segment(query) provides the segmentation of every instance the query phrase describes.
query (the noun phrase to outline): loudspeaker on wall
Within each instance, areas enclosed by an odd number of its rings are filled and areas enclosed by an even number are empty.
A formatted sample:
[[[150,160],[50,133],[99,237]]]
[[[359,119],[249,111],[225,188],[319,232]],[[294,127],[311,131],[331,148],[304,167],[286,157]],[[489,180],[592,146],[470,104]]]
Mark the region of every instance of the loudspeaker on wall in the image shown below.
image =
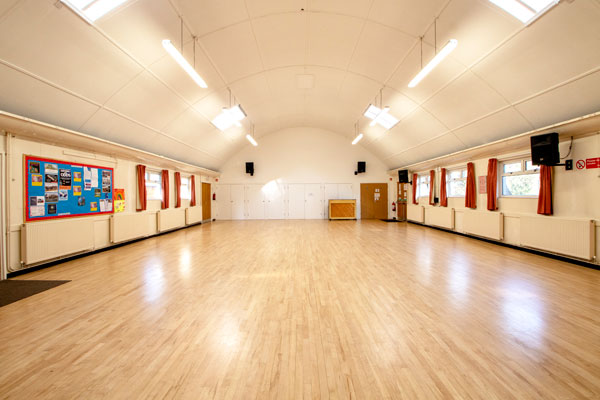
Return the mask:
[[[252,177],[254,173],[254,163],[252,162],[246,162],[246,173],[251,175]]]

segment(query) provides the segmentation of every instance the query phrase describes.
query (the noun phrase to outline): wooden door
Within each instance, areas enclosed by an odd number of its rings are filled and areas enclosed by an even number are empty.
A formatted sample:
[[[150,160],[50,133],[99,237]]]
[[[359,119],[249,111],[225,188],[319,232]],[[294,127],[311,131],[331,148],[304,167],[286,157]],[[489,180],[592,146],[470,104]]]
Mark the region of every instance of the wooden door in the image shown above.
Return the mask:
[[[202,221],[211,220],[211,183],[202,183],[201,191],[202,201]]]
[[[407,214],[408,192],[408,183],[398,183],[398,188],[397,211],[397,220],[403,221],[407,219]]]
[[[387,213],[388,209],[388,198],[387,183],[363,183],[361,186],[361,219],[387,219],[388,217]]]

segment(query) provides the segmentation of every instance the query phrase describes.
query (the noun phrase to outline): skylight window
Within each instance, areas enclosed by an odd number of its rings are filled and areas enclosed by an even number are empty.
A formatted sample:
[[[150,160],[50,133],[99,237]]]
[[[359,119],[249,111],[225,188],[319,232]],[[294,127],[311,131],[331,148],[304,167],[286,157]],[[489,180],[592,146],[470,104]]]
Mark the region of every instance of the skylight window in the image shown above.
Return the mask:
[[[370,126],[375,126],[373,125],[378,124],[388,130],[397,124],[399,120],[389,113],[390,107],[385,107],[381,109],[371,104],[365,112],[364,115],[368,118],[372,119]]]
[[[79,15],[88,22],[92,23],[108,13],[126,2],[128,0],[60,0],[65,4],[72,9]]]
[[[492,3],[509,13],[522,22],[527,25],[531,23],[557,4],[558,4],[560,0],[488,0]]]
[[[219,114],[211,121],[213,125],[217,127],[219,130],[224,131],[235,125],[239,127],[243,126],[239,123],[247,116],[239,104],[229,108],[223,108],[220,114]]]

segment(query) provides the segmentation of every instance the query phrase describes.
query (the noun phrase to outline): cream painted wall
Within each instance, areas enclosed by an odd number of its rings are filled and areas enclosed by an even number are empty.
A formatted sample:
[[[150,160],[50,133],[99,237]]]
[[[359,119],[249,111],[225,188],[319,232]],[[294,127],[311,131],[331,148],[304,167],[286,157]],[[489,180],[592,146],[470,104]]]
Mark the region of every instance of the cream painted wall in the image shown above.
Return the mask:
[[[264,184],[277,179],[281,184],[336,183],[351,183],[356,200],[360,200],[360,183],[388,183],[388,209],[395,196],[395,190],[387,172],[387,168],[375,155],[360,145],[351,145],[351,139],[329,131],[315,128],[289,128],[258,138],[259,145],[255,147],[249,144],[224,164],[218,184]],[[354,175],[358,161],[366,161],[366,173]],[[245,173],[245,162],[254,162],[255,172],[253,177]],[[360,205],[356,204],[359,211]]]
[[[596,221],[596,262],[600,264],[598,259],[600,248],[600,169],[590,169],[566,171],[563,166],[558,166],[554,168],[553,181],[553,202],[554,214],[551,218],[561,218],[588,219]],[[500,197],[498,203],[499,211],[504,213],[504,242],[520,246],[520,216],[527,215],[537,215],[537,198],[518,198]],[[571,154],[567,157],[576,161],[582,159],[600,157],[600,133],[574,140]],[[466,209],[464,205],[464,197],[448,199],[448,207],[455,209],[455,230],[462,233],[462,214]],[[505,154],[500,154],[496,156],[500,162],[514,158],[530,158],[529,148],[521,151]],[[476,177],[486,175],[488,159],[474,160]],[[477,194],[477,211],[487,211],[487,194]],[[436,195],[439,195],[439,168],[457,167],[461,166],[466,167],[466,163],[462,165],[440,165],[436,172]],[[567,155],[570,142],[561,142],[560,151],[562,157]],[[418,202],[428,208],[428,198],[420,198]],[[409,200],[412,196],[412,185],[409,190]],[[413,171],[420,174],[426,173],[429,171]]]
[[[109,167],[114,169],[114,188],[120,188],[125,189],[126,203],[125,214],[136,213],[137,189],[136,166],[137,162],[109,157],[104,155],[73,150],[59,146],[40,143],[15,137],[10,137],[8,150],[9,164],[9,196],[8,225],[10,233],[8,237],[8,273],[20,269],[20,232],[21,226],[24,222],[23,185],[23,162],[25,155],[30,155],[66,161]],[[94,218],[94,235],[95,249],[111,246],[109,239],[109,215],[100,215],[83,218]],[[157,233],[156,224],[156,217],[153,217],[160,208],[162,203],[158,200],[148,201],[146,213],[153,225],[153,233]],[[170,208],[175,208],[174,170],[169,170],[170,196]],[[201,208],[201,182],[211,179],[207,177],[196,175],[196,192],[197,206]],[[189,207],[189,200],[182,200],[181,208]],[[160,168],[147,165],[147,170],[153,170],[160,171]],[[191,176],[187,173],[182,173],[182,177]]]

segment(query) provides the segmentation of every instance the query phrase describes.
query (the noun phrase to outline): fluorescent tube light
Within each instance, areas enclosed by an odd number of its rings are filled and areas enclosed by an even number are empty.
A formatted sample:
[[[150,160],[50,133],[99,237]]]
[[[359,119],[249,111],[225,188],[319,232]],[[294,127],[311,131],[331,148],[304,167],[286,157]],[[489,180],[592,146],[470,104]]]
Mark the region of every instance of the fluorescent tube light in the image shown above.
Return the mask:
[[[361,133],[352,141],[352,145],[354,145],[358,143],[363,137],[363,134]]]
[[[426,76],[447,56],[457,47],[458,41],[455,39],[451,39],[442,49],[441,51],[437,53],[433,59],[412,79],[408,85],[409,88],[413,88]]]
[[[373,125],[378,124],[389,130],[399,122],[399,120],[389,113],[389,107],[386,107],[382,110],[375,106],[371,104],[363,115],[373,120],[370,124],[370,126],[375,126]]]
[[[559,3],[560,0],[489,0],[489,1],[518,19],[523,23],[527,25],[530,24],[554,6]]]
[[[163,39],[162,44],[165,49],[169,54],[199,86],[203,88],[207,88],[207,84],[205,82],[177,49],[173,45],[169,39]]]
[[[259,144],[256,141],[251,135],[247,134],[246,137],[249,142],[254,146],[256,146]]]
[[[239,104],[230,108],[223,108],[220,114],[219,114],[210,122],[222,131],[228,130],[231,126],[235,125],[241,127],[240,121],[244,119],[247,116]]]

